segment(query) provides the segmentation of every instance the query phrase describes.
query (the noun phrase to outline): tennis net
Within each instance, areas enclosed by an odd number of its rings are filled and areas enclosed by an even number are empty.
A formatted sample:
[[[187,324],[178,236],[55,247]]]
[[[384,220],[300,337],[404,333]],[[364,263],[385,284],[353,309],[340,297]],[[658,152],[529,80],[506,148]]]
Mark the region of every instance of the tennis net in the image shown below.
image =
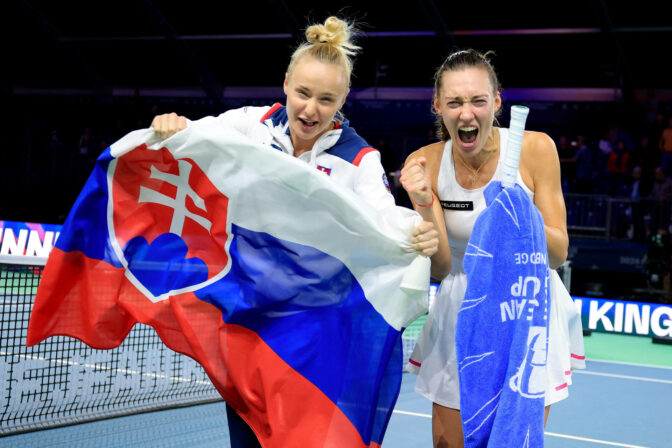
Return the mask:
[[[2,398],[0,408],[0,436],[9,434],[165,408],[213,401],[221,399],[200,365],[188,357],[174,352],[165,346],[151,327],[139,324],[133,328],[122,345],[113,350],[96,350],[75,339],[64,337],[52,337],[33,347],[25,347],[29,318],[43,266],[0,263],[0,386]]]

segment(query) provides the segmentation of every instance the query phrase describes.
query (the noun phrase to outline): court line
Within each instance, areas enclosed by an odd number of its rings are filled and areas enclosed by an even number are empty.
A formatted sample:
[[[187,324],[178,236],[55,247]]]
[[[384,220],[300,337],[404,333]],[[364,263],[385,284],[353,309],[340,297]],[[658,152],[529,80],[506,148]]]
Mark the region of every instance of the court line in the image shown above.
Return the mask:
[[[113,368],[98,364],[84,364],[72,361],[45,358],[31,355],[19,355],[7,352],[0,352],[0,356],[14,356],[20,358],[64,365],[72,366],[76,366],[88,368],[95,370],[102,371],[108,370],[123,374],[131,374],[160,379],[169,379],[175,381],[189,383],[194,383],[204,385],[211,385],[213,384],[209,381],[194,380],[190,378],[176,377],[148,372],[143,373],[143,372],[126,369]]]
[[[621,447],[628,448],[650,448],[645,446],[626,444],[622,443],[612,442],[596,439],[574,436],[548,432],[544,432],[545,435],[549,436],[569,439],[588,442],[597,443],[605,445]]]
[[[622,365],[641,367],[650,368],[663,369],[668,370],[672,370],[672,367],[668,366],[663,366],[647,364],[635,363],[620,361],[616,361],[606,360],[587,358],[586,361],[604,363]]]
[[[621,447],[626,448],[650,448],[648,447],[621,443],[589,438],[568,435],[556,433],[544,432],[546,436],[570,439],[575,440],[588,442],[597,443],[605,445]],[[426,414],[400,410],[394,409],[393,413],[413,416],[431,419],[432,415]]]
[[[425,418],[432,418],[432,416],[428,414],[417,413],[415,412],[405,411],[394,409],[393,412],[394,413],[406,415],[415,416]]]
[[[614,374],[599,372],[586,371],[580,370],[574,370],[571,374],[578,374],[587,375],[602,376],[623,379],[628,379],[649,382],[661,383],[666,384],[672,384],[672,380],[668,380],[652,378],[624,375]]]

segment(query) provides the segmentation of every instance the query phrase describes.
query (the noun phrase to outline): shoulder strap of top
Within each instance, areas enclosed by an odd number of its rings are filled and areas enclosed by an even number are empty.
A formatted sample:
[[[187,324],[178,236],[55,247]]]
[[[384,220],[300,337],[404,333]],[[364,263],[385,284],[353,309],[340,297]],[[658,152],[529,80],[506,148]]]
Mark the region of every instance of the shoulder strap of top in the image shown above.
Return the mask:
[[[451,188],[452,184],[456,184],[455,171],[452,154],[452,141],[448,139],[445,143],[440,161],[440,167],[437,173],[438,179],[434,180],[437,187],[437,191],[440,198],[445,191]]]

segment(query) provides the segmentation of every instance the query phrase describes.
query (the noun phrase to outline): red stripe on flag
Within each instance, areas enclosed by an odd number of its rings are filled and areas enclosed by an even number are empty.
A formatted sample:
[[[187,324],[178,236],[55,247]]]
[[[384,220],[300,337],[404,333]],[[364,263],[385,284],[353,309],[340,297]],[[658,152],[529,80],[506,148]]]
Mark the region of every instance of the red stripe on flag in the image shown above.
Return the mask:
[[[254,332],[244,327],[223,322],[220,310],[190,293],[173,296],[169,300],[153,303],[138,291],[125,277],[123,269],[114,267],[102,261],[87,258],[80,252],[66,252],[54,247],[39,287],[29,325],[27,345],[34,345],[51,336],[62,335],[76,338],[95,348],[108,349],[120,345],[134,324],[140,322],[153,326],[165,344],[172,349],[193,358],[202,365],[220,394],[250,425],[265,448],[296,446],[339,446],[379,448],[377,443],[366,444],[355,427],[337,406],[319,389],[285,362]]]
[[[78,338],[93,348],[102,349],[115,348],[121,344],[136,321],[130,316],[120,311],[116,304],[116,298],[99,290],[106,289],[118,281],[118,270],[105,262],[86,258],[81,252],[66,253],[57,248],[53,248],[41,279],[35,299],[29,322],[26,345],[31,346],[37,344],[48,337],[60,335]],[[87,294],[92,295],[96,299],[84,302],[80,299]]]

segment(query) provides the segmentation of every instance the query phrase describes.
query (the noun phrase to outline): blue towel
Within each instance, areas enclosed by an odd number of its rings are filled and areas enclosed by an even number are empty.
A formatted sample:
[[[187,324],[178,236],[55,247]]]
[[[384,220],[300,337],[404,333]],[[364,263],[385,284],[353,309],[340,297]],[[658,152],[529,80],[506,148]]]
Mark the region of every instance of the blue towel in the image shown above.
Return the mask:
[[[546,360],[547,356],[549,296],[548,291],[548,259],[543,218],[521,186],[503,189],[500,182],[493,182],[485,189],[486,208],[476,221],[464,259],[464,267],[468,281],[466,293],[458,317],[456,335],[457,356],[459,371],[461,416],[466,447],[543,447],[544,398],[546,385]]]

